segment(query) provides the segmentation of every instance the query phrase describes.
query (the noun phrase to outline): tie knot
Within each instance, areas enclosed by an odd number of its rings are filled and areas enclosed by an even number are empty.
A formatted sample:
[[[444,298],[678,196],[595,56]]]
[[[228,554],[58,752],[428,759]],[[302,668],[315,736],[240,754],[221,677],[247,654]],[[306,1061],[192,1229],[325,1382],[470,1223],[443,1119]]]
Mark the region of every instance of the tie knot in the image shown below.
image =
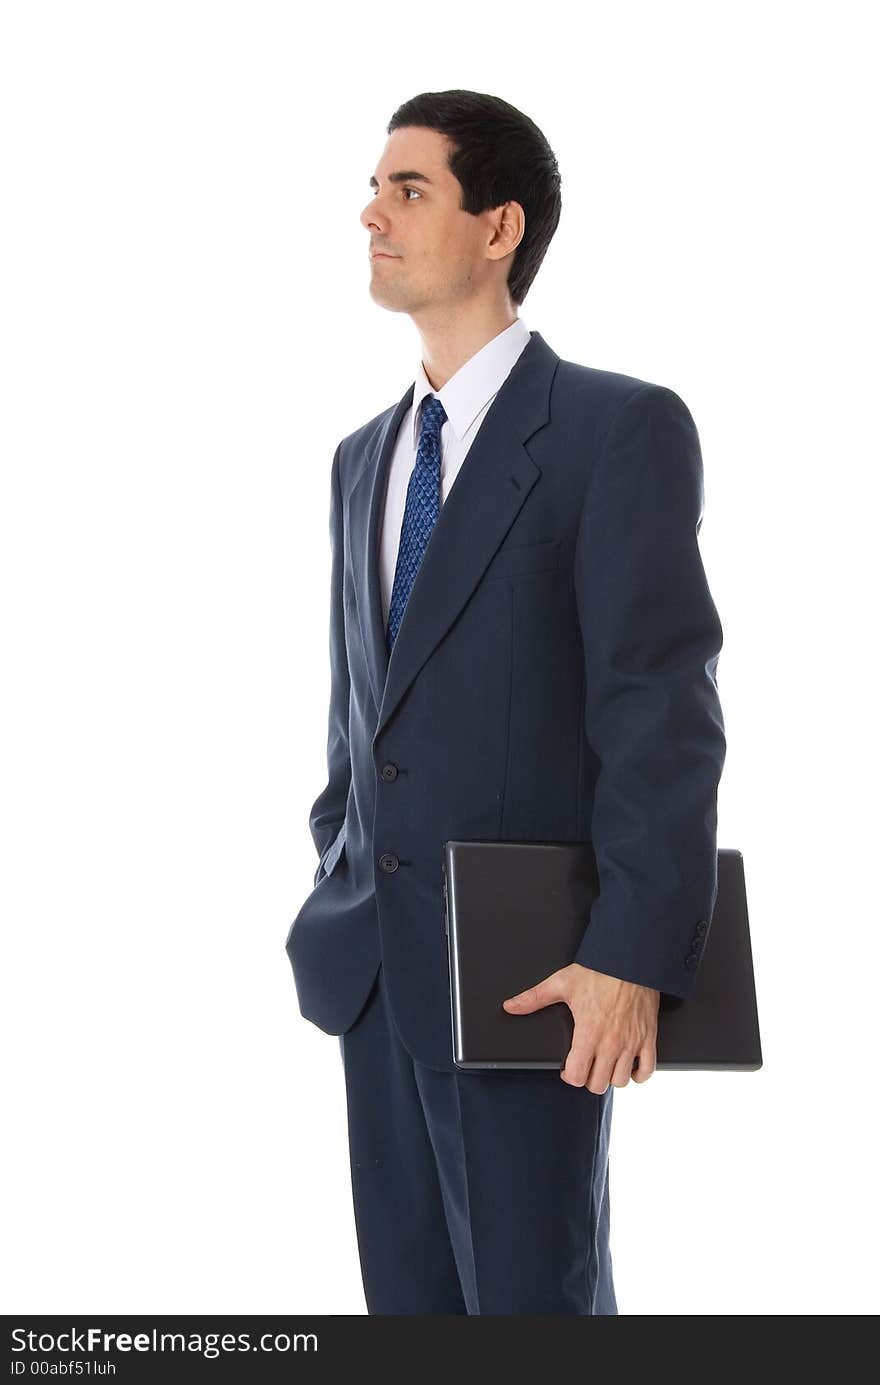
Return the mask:
[[[429,395],[424,398],[421,408],[421,426],[420,431],[422,438],[427,434],[439,439],[439,437],[443,422],[448,418],[441,400],[434,395]]]

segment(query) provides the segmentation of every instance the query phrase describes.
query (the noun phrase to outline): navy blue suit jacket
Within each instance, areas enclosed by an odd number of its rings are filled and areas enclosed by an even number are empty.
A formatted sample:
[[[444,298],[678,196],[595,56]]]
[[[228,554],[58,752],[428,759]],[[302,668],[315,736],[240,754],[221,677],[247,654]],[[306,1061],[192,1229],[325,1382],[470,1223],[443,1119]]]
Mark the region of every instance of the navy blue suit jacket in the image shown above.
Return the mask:
[[[681,398],[669,388],[562,360],[534,331],[495,397],[432,530],[390,660],[386,653],[377,552],[380,506],[395,438],[414,391],[339,443],[331,467],[330,697],[326,784],[311,809],[310,828],[320,859],[312,889],[292,922],[286,943],[302,1015],[330,1034],[342,1033],[357,1019],[381,961],[398,1032],[413,1056],[430,1067],[453,1072],[442,868],[444,842],[454,838],[593,841],[601,890],[575,959],[588,967],[686,998],[692,992],[717,890],[717,790],[727,748],[715,674],[723,635],[697,544],[704,503],[702,461],[696,425]]]

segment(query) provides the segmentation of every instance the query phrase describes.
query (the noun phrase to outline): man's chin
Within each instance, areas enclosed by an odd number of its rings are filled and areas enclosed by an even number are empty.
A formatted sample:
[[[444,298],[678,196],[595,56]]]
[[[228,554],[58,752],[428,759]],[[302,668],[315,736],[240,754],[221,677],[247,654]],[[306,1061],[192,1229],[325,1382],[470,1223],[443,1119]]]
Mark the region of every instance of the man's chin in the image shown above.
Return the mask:
[[[369,292],[375,304],[393,312],[410,312],[410,306],[407,301],[396,295],[390,294],[382,287],[371,281]]]

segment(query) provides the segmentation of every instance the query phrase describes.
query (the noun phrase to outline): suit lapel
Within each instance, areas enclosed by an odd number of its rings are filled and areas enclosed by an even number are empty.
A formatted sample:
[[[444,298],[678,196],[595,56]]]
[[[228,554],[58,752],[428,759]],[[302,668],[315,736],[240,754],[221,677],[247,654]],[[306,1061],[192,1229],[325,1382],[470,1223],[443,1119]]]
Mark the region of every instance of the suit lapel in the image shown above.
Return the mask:
[[[377,709],[380,705],[387,675],[388,661],[382,609],[378,556],[378,534],[388,469],[401,422],[412,401],[415,386],[412,384],[367,445],[365,465],[349,496],[348,524],[354,592],[373,694]]]
[[[480,427],[435,523],[417,573],[390,659],[387,654],[378,565],[378,532],[388,470],[402,419],[411,403],[414,391],[412,384],[367,446],[365,465],[349,497],[349,529],[355,595],[373,693],[379,713],[375,737],[380,734],[416,676],[465,605],[541,473],[523,444],[549,419],[549,390],[559,358],[536,331],[501,386]]]

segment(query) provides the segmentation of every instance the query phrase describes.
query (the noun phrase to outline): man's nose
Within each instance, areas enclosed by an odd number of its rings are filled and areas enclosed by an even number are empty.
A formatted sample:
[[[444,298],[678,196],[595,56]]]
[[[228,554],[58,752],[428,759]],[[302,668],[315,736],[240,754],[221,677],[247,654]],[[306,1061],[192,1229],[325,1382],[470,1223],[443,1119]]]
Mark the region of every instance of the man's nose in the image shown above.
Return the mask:
[[[387,232],[389,224],[387,216],[378,203],[378,197],[371,199],[362,211],[360,218],[362,225],[369,230],[374,228],[381,232]]]

